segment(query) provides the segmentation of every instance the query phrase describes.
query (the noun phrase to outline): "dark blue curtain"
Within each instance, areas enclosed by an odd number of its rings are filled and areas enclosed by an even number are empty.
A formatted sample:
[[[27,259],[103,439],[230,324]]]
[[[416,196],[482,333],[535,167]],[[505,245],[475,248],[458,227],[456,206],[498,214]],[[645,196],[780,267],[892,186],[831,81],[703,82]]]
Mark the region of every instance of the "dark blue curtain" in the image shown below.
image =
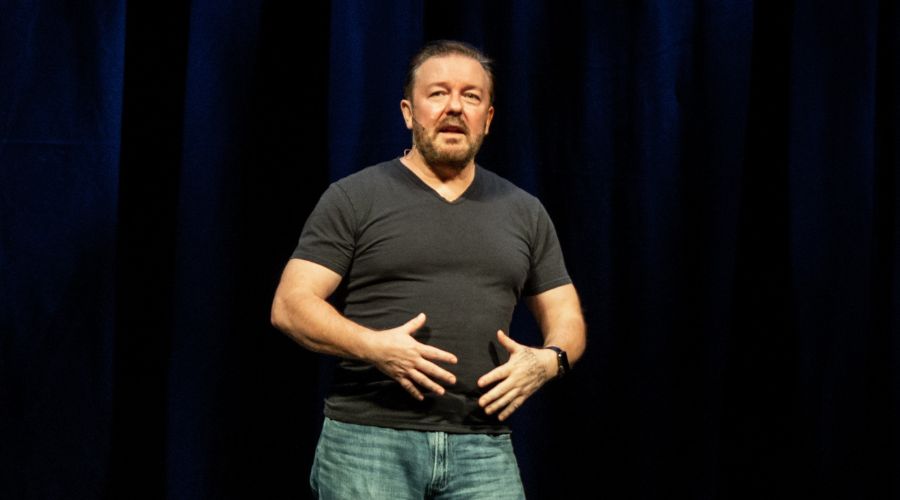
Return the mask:
[[[53,498],[98,497],[108,476],[114,360],[116,287],[113,261],[115,256],[121,120],[123,92],[124,5],[114,2],[4,2],[0,2],[0,498]]]
[[[478,161],[540,197],[554,220],[589,323],[589,349],[569,379],[542,389],[514,418],[514,442],[530,498],[893,498],[900,494],[900,266],[898,204],[899,7],[890,1],[424,2],[256,2],[196,0],[167,6],[153,2],[34,0],[0,3],[0,498],[296,498],[305,496],[330,361],[303,350],[268,325],[268,309],[275,285],[310,210],[329,181],[401,153],[411,142],[398,109],[407,58],[426,40],[455,37],[479,46],[496,59],[496,120]],[[526,312],[518,311],[511,333],[536,344],[540,335]]]

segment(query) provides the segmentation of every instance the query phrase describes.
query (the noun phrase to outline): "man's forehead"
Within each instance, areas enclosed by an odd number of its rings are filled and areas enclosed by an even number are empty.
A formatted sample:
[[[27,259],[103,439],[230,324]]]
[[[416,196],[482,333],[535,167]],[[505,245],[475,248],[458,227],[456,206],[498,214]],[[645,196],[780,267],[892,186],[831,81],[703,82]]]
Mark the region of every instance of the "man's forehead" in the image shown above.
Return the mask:
[[[422,63],[416,71],[416,85],[428,85],[443,82],[460,81],[481,87],[488,85],[488,76],[482,65],[476,60],[467,56],[459,54],[450,54],[430,57]]]

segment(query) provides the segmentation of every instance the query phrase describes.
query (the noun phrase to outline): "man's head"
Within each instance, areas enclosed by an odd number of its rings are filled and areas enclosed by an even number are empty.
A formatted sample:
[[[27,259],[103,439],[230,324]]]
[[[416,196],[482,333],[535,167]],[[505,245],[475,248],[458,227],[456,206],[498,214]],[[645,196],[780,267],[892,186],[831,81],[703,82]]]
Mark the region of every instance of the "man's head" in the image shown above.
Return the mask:
[[[494,88],[493,61],[476,48],[463,42],[448,40],[436,40],[428,43],[413,56],[410,62],[403,89],[404,99],[411,100],[413,87],[415,83],[417,71],[425,61],[433,57],[440,57],[454,55],[466,57],[477,61],[485,72],[489,80],[489,103],[493,105],[494,97]]]
[[[455,41],[438,41],[426,45],[411,61],[401,107],[407,128],[413,131],[413,145],[429,165],[461,169],[472,162],[488,131],[493,115],[493,76],[491,70],[491,61],[471,46]]]

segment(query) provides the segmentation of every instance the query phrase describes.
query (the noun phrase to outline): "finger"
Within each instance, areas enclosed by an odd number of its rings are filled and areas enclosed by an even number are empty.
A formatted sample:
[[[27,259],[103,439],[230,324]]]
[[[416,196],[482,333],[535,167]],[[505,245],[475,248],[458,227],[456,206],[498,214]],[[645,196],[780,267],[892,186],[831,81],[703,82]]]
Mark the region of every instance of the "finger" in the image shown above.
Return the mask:
[[[403,379],[399,379],[398,381],[402,387],[416,399],[420,401],[425,399],[422,394],[415,385],[408,379]]]
[[[479,398],[478,402],[481,407],[486,408],[493,403],[504,396],[508,392],[512,389],[513,385],[512,382],[506,379],[488,392],[483,395]]]
[[[450,352],[444,351],[435,347],[420,343],[421,346],[420,353],[424,358],[431,360],[444,362],[452,364],[456,364],[458,360],[456,356]]]
[[[439,395],[443,395],[445,392],[444,388],[436,383],[419,371],[414,369],[408,372],[408,376],[419,386]]]
[[[511,370],[508,364],[504,364],[495,368],[480,378],[477,383],[479,387],[483,388],[504,379],[508,377],[511,372]]]
[[[426,320],[426,315],[423,313],[419,313],[418,315],[401,326],[400,328],[407,333],[411,335],[420,329],[425,324]]]
[[[455,375],[448,371],[429,361],[423,359],[416,363],[416,368],[427,376],[433,378],[439,379],[441,381],[451,385],[456,384],[456,379]]]
[[[506,392],[499,398],[485,408],[485,412],[489,415],[499,412],[507,407],[519,396],[520,392],[517,388],[512,388]]]
[[[524,404],[524,398],[518,398],[509,404],[498,417],[498,421],[503,421],[513,414],[517,410]]]
[[[501,330],[498,330],[497,334],[498,340],[503,347],[511,354],[518,350],[521,346],[521,344],[517,343],[507,335]]]

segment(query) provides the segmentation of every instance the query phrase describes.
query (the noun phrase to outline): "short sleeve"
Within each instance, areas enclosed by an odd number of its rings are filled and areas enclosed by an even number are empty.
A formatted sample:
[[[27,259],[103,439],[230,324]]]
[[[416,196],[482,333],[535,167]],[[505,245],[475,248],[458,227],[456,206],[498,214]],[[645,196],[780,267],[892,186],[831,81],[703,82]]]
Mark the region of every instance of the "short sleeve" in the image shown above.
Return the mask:
[[[357,223],[353,206],[346,193],[336,184],[332,184],[323,194],[304,226],[297,246],[293,253],[292,258],[304,259],[324,266],[344,276],[350,266],[355,250]]]
[[[571,279],[567,271],[559,242],[554,226],[548,214],[542,205],[539,205],[535,218],[531,242],[531,264],[529,274],[526,280],[524,290],[526,296],[533,296],[556,287],[571,283]]]

